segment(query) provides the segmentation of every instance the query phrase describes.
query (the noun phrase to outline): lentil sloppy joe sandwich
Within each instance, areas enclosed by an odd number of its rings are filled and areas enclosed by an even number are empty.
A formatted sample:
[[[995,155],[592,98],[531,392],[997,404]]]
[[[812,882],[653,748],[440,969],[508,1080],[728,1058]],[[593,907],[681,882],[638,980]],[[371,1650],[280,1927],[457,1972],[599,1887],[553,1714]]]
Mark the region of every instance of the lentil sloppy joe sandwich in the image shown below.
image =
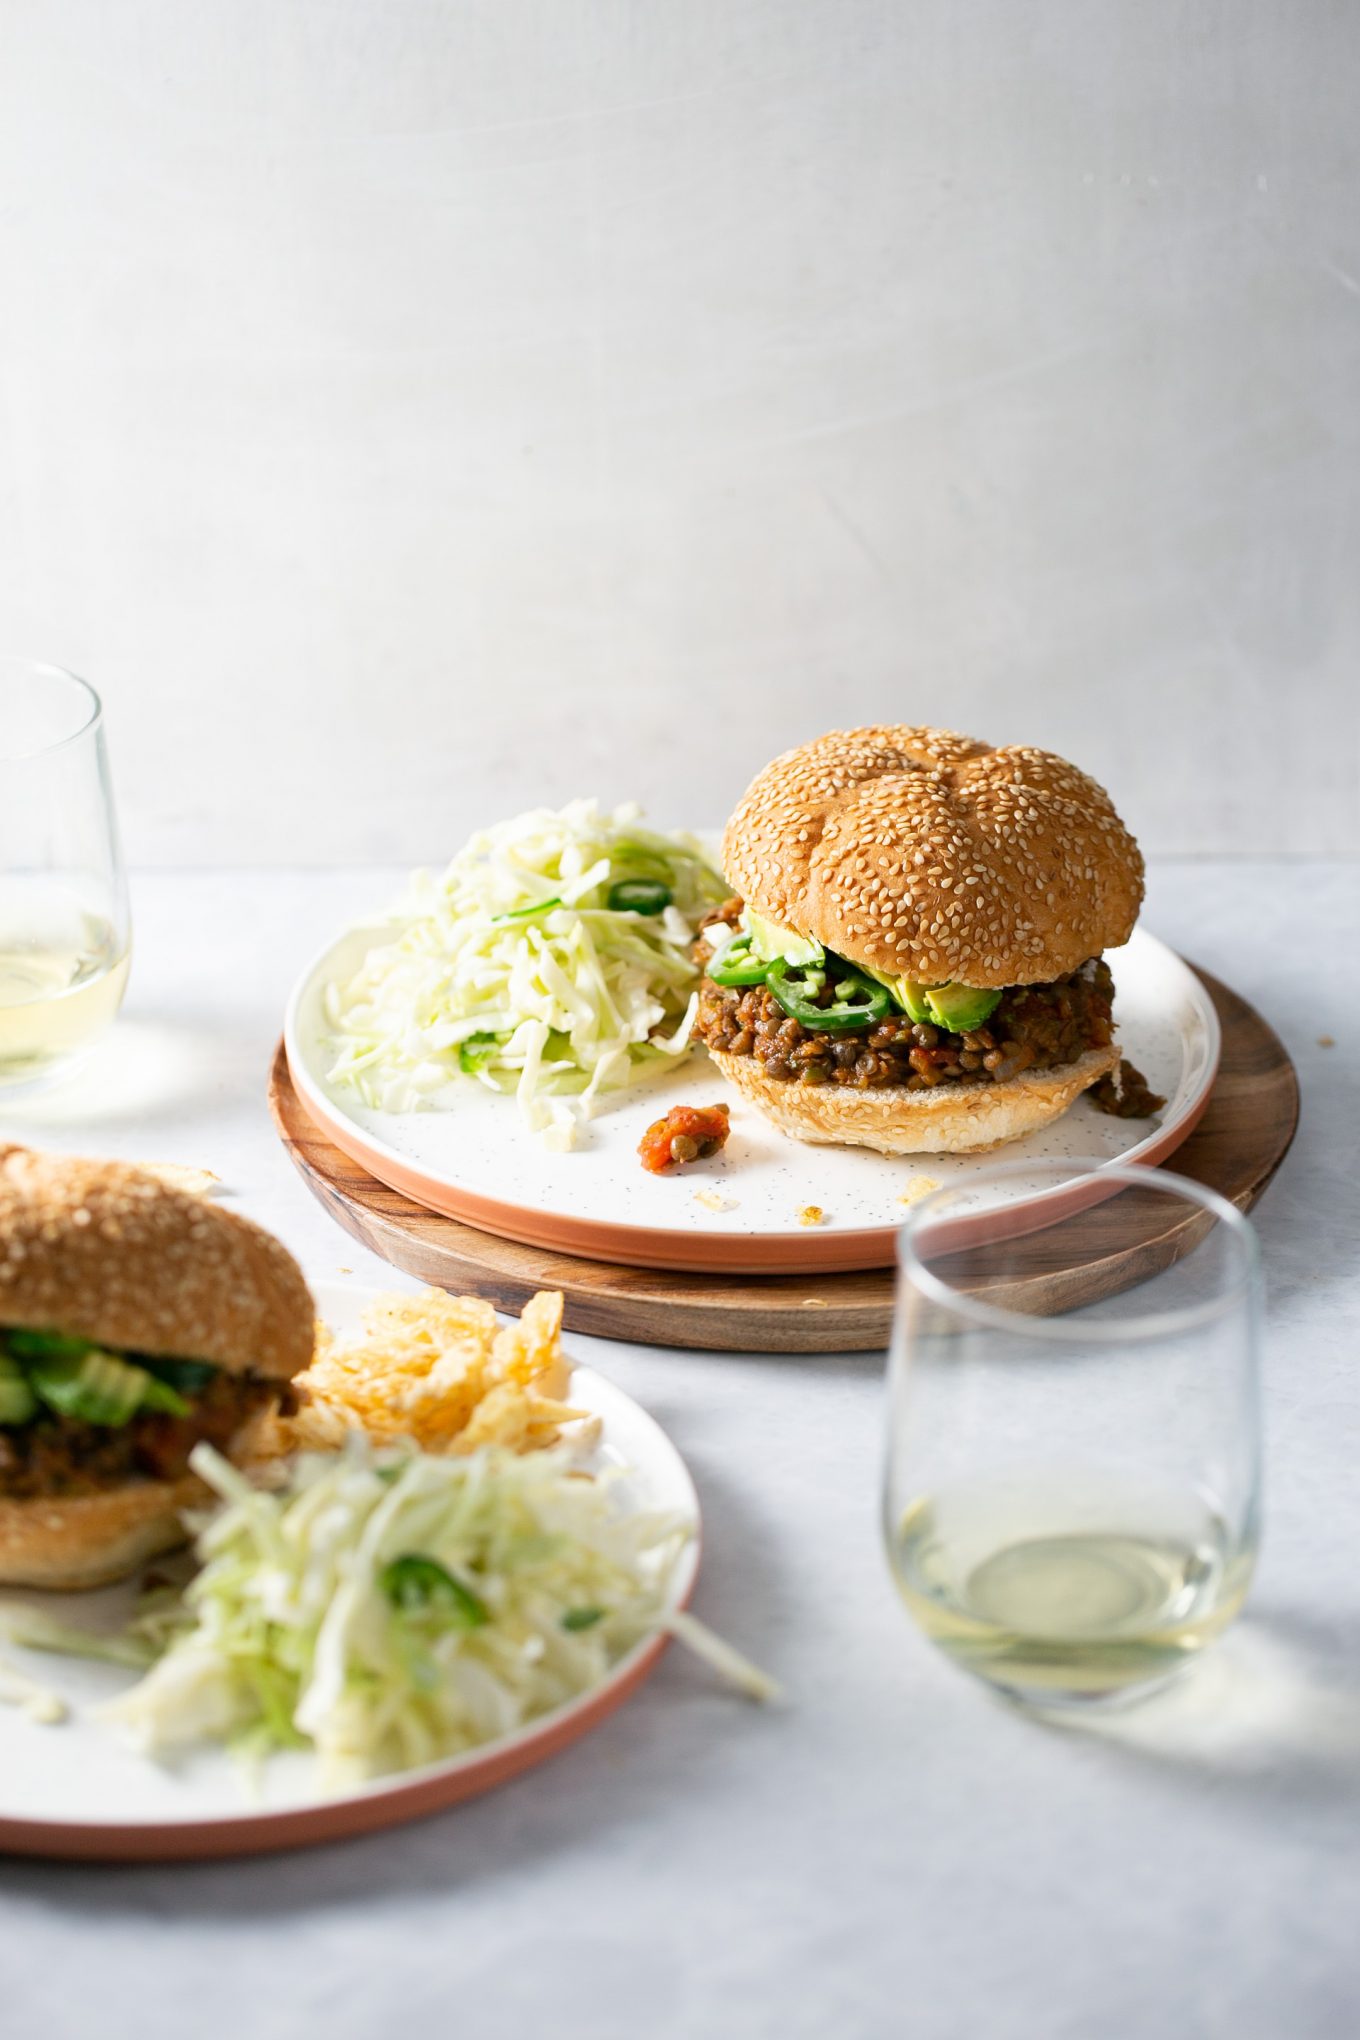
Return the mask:
[[[702,925],[699,956],[704,972],[696,1031],[724,1075],[783,1131],[805,1141],[862,1145],[888,1153],[957,1152],[994,1147],[1049,1124],[1092,1086],[1101,1108],[1140,1117],[1159,1106],[1132,1069],[1118,1085],[1111,974],[1101,952],[1129,940],[1143,897],[1143,858],[1102,787],[1056,754],[1028,747],[995,748],[965,735],[922,727],[891,726],[832,733],[775,759],[752,783],[723,835],[723,869],[735,895]]]
[[[315,1322],[311,1298],[298,1266],[279,1242],[255,1224],[131,1165],[44,1154],[0,1147],[0,1584],[72,1589],[101,1586],[184,1540],[179,1511],[209,1496],[187,1464],[194,1445],[205,1440],[224,1453],[239,1452],[264,1416],[292,1400],[291,1382],[312,1360]]]

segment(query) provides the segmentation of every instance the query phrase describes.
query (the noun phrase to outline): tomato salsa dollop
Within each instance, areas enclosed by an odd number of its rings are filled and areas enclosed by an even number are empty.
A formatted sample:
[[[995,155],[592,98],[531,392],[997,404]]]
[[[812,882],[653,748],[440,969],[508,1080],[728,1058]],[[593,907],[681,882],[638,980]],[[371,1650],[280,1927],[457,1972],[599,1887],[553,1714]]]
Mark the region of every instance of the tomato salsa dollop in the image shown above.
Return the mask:
[[[650,1126],[639,1143],[638,1151],[644,1167],[655,1174],[717,1153],[727,1140],[730,1129],[729,1107],[722,1103],[702,1108],[678,1106]]]

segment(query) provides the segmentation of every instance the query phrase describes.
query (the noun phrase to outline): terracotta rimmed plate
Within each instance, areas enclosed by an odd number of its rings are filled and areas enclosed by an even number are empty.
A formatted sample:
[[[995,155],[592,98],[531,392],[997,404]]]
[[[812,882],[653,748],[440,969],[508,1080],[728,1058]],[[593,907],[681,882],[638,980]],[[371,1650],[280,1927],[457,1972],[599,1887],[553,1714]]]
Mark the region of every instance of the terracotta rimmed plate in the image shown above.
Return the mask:
[[[258,1783],[231,1756],[207,1749],[173,1766],[155,1763],[129,1750],[85,1712],[93,1703],[122,1689],[133,1675],[116,1667],[31,1652],[0,1642],[5,1657],[73,1703],[71,1719],[53,1727],[30,1722],[17,1709],[0,1704],[0,1850],[42,1856],[120,1861],[217,1858],[343,1839],[435,1812],[501,1784],[553,1756],[603,1721],[645,1680],[667,1645],[664,1636],[639,1643],[600,1686],[519,1732],[452,1759],[388,1777],[341,1796],[318,1798],[311,1758],[290,1753],[271,1759]],[[589,1368],[575,1370],[571,1401],[599,1416],[603,1428],[596,1462],[629,1468],[629,1496],[642,1508],[681,1513],[695,1522],[697,1534],[681,1555],[670,1582],[669,1600],[677,1608],[689,1599],[699,1566],[698,1497],[680,1454],[653,1419],[619,1389]],[[30,1604],[89,1628],[117,1629],[128,1615],[134,1589],[122,1585],[96,1594],[60,1597],[0,1590],[0,1604]],[[322,1285],[316,1292],[321,1314],[334,1325],[351,1324],[374,1290]]]
[[[834,1272],[892,1265],[896,1229],[922,1176],[942,1185],[985,1168],[989,1156],[884,1157],[863,1149],[807,1146],[788,1139],[730,1092],[702,1052],[612,1100],[570,1154],[553,1153],[523,1127],[514,1102],[470,1083],[451,1109],[397,1114],[371,1110],[329,1080],[322,997],[326,982],[347,977],[385,930],[359,927],[330,945],[302,977],[289,1003],[284,1033],[290,1073],[304,1107],[328,1139],[382,1182],[428,1208],[509,1240],[619,1264],[712,1273]],[[1189,1135],[1205,1108],[1219,1058],[1220,1028],[1211,1000],[1195,974],[1167,946],[1139,930],[1126,947],[1110,952],[1121,1044],[1168,1104],[1156,1123],[1117,1120],[1081,1100],[1053,1126],[1005,1148],[1006,1159],[1072,1156],[1152,1164],[1166,1159]],[[649,1176],[637,1161],[637,1142],[648,1124],[675,1103],[712,1103],[722,1097],[732,1108],[732,1135],[721,1156],[667,1177]],[[801,1226],[798,1213],[813,1204],[824,1214],[816,1227]]]

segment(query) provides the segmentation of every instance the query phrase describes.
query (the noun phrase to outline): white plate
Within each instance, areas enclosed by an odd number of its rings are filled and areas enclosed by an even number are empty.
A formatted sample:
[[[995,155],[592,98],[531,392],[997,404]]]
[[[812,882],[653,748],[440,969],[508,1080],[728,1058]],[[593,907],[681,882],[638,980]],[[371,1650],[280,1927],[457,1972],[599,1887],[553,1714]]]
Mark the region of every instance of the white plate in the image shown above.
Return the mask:
[[[348,977],[384,931],[359,927],[332,943],[304,974],[289,1003],[284,1036],[292,1080],[307,1111],[330,1140],[382,1181],[423,1205],[504,1237],[615,1262],[719,1272],[887,1266],[908,1196],[924,1176],[943,1187],[991,1165],[996,1155],[885,1157],[862,1148],[810,1147],[784,1136],[729,1090],[701,1050],[628,1092],[613,1094],[571,1153],[553,1153],[524,1128],[514,1101],[470,1082],[452,1108],[392,1114],[365,1107],[345,1088],[329,1084],[322,995],[328,980]],[[1206,1105],[1219,1057],[1221,1028],[1207,990],[1182,959],[1141,929],[1124,948],[1107,953],[1116,986],[1115,1014],[1121,1047],[1168,1104],[1155,1122],[1123,1120],[1101,1113],[1085,1098],[1051,1126],[1007,1147],[1004,1159],[1064,1157],[1155,1163],[1186,1139]],[[729,1102],[733,1132],[720,1156],[667,1176],[651,1175],[640,1166],[636,1146],[646,1127],[672,1104]],[[817,1228],[800,1227],[798,1213],[812,1203],[825,1214]]]
[[[125,1688],[135,1675],[120,1668],[21,1649],[0,1639],[2,1655],[73,1705],[70,1719],[53,1727],[33,1723],[14,1707],[0,1704],[0,1848],[38,1854],[126,1859],[224,1855],[337,1838],[408,1819],[475,1794],[546,1759],[610,1713],[644,1678],[664,1648],[664,1638],[636,1645],[602,1685],[514,1734],[443,1762],[392,1775],[340,1796],[318,1796],[313,1759],[301,1753],[281,1753],[255,1774],[219,1748],[205,1748],[171,1764],[152,1761],[130,1750],[87,1713],[92,1704]],[[574,1370],[571,1401],[602,1418],[602,1436],[593,1464],[628,1468],[627,1499],[639,1508],[681,1513],[695,1522],[697,1535],[679,1556],[667,1597],[676,1608],[688,1600],[698,1569],[698,1498],[684,1461],[654,1420],[623,1392],[589,1368]],[[0,1589],[0,1604],[30,1604],[84,1627],[117,1630],[130,1613],[136,1584],[130,1583],[89,1595],[53,1596]],[[375,1290],[324,1284],[316,1292],[321,1315],[338,1328],[352,1326]]]

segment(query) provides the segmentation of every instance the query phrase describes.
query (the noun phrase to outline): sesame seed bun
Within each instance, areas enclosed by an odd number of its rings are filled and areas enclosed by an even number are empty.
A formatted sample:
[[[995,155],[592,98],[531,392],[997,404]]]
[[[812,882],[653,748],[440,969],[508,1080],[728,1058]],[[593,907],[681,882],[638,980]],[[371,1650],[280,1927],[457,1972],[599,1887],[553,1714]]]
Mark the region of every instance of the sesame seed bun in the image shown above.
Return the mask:
[[[62,1591],[84,1591],[108,1585],[187,1540],[179,1512],[210,1499],[205,1485],[192,1475],[174,1483],[151,1481],[121,1484],[93,1494],[45,1499],[0,1500],[0,1585]]]
[[[0,1326],[65,1333],[120,1350],[210,1363],[231,1372],[287,1381],[309,1365],[314,1345],[314,1307],[301,1272],[282,1244],[257,1225],[127,1164],[54,1155],[0,1147]],[[204,1484],[188,1474],[179,1480],[125,1479],[88,1493],[0,1499],[0,1585],[79,1590],[104,1585],[185,1540],[179,1512],[209,1498]],[[245,1421],[228,1448],[238,1451],[259,1413]]]
[[[929,985],[951,981],[991,989],[1053,980],[1130,937],[1143,897],[1143,858],[1101,786],[1054,753],[1028,747],[996,748],[958,733],[913,726],[887,726],[832,733],[778,757],[757,776],[726,827],[722,864],[728,881],[754,911],[814,938],[844,958]]]
[[[902,1085],[863,1089],[833,1084],[811,1084],[769,1078],[759,1058],[709,1049],[710,1057],[727,1080],[782,1132],[807,1143],[864,1146],[886,1154],[977,1152],[994,1148],[1038,1130],[1060,1117],[1080,1094],[1119,1063],[1119,1048],[1112,1045],[1087,1051],[1074,1063],[1047,1070],[1023,1072],[1005,1082],[950,1083],[917,1090]]]
[[[316,1313],[300,1269],[279,1241],[249,1220],[125,1163],[69,1157],[12,1147],[0,1151],[0,1326],[62,1332],[122,1350],[208,1362],[231,1371],[288,1380],[310,1364]]]

